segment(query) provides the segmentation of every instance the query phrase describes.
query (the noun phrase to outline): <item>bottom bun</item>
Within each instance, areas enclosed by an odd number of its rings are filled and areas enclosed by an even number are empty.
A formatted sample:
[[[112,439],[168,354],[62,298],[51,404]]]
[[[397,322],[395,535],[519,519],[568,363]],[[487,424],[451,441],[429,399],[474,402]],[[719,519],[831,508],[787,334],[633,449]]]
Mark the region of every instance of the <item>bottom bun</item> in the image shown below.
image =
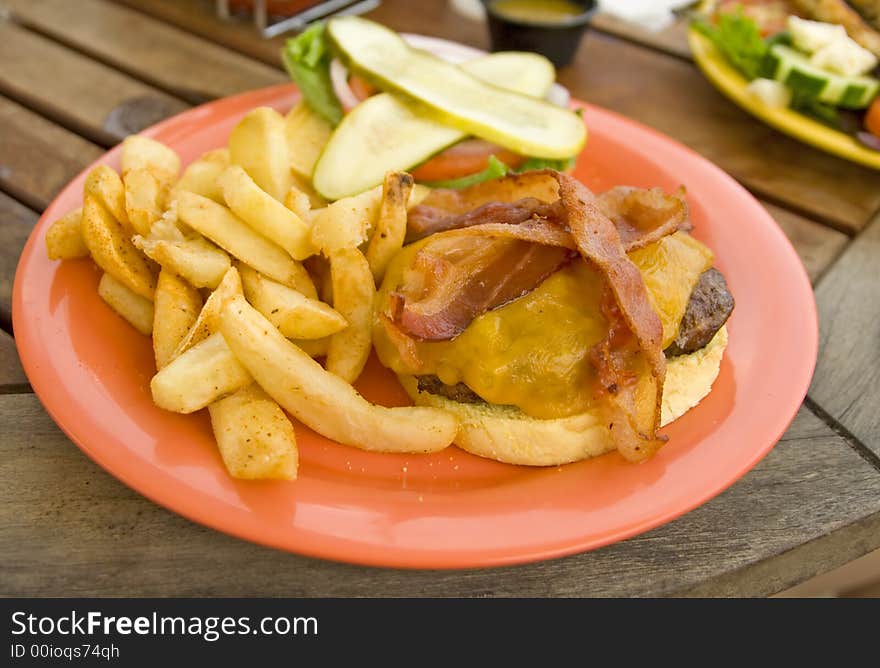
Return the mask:
[[[454,444],[473,454],[507,463],[534,466],[554,466],[597,456],[615,449],[609,431],[597,412],[588,412],[558,419],[536,419],[511,406],[461,403],[441,396],[419,391],[415,377],[399,375],[403,387],[417,405],[431,406],[447,410],[458,418],[460,425]],[[709,392],[719,372],[721,359],[727,344],[727,327],[722,327],[706,347],[693,353],[668,360],[662,404],[661,423],[665,426],[698,404]]]

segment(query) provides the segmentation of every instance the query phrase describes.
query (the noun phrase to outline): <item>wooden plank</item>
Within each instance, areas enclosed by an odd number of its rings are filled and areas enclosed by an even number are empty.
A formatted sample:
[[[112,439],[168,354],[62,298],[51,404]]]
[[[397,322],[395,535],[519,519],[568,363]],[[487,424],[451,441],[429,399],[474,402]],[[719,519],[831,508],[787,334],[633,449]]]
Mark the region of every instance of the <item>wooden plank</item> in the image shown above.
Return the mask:
[[[21,366],[15,344],[11,336],[4,331],[0,329],[0,393],[23,392],[30,391],[30,387]]]
[[[783,208],[767,202],[762,203],[788,237],[803,262],[812,281],[816,280],[841,252],[849,240],[846,235]]]
[[[8,482],[0,491],[0,560],[4,565],[5,595],[262,596],[618,596],[675,594],[700,585],[711,596],[711,583],[723,578],[733,594],[754,596],[772,593],[880,546],[880,530],[869,533],[861,543],[835,542],[835,536],[855,525],[880,527],[880,475],[812,414],[802,410],[780,445],[752,472],[719,497],[682,518],[642,536],[591,553],[512,568],[449,572],[389,570],[351,566],[301,557],[259,547],[195,525],[147,501],[103,472],[65,438],[31,395],[0,396],[0,415],[10,427],[0,433],[0,478]],[[810,557],[776,570],[773,565],[782,555],[798,554],[801,545],[822,537],[829,541],[823,550],[811,552]]]
[[[45,38],[8,22],[0,22],[0,93],[9,97],[72,130],[106,146],[114,144],[126,135],[140,130],[188,107],[184,102]]]
[[[0,188],[36,210],[43,210],[60,190],[78,173],[103,153],[101,148],[11,101],[0,96]]]
[[[100,0],[80,0],[74,3],[64,0],[43,0],[37,4],[29,0],[6,0],[5,4],[12,10],[15,19],[27,26],[185,100],[195,103],[284,82],[288,77],[276,67],[270,67],[242,56],[214,43],[187,33],[140,13]]]
[[[603,35],[592,33],[586,37],[573,66],[560,73],[560,81],[590,101],[619,112],[668,134],[701,153],[727,171],[759,195],[850,231],[860,230],[880,205],[880,174],[809,147],[778,132],[747,114],[720,95],[691,64]]]
[[[289,35],[284,35],[271,39],[261,39],[256,33],[253,25],[241,17],[237,17],[227,22],[216,17],[213,0],[190,0],[184,3],[177,0],[113,0],[118,4],[126,6],[195,34],[276,67],[280,65],[278,53]]]
[[[11,332],[11,312],[13,279],[18,260],[25,243],[38,217],[37,213],[1,192],[0,193],[0,239],[0,328]]]
[[[683,58],[690,59],[692,55],[687,40],[688,20],[684,18],[679,18],[671,25],[658,31],[654,31],[607,13],[598,12],[591,21],[591,28],[633,42],[637,44]]]
[[[853,242],[820,282],[816,291],[820,322],[820,343],[818,364],[809,395],[826,411],[880,457],[880,343],[880,281],[878,277],[878,259],[880,255],[880,217]]]

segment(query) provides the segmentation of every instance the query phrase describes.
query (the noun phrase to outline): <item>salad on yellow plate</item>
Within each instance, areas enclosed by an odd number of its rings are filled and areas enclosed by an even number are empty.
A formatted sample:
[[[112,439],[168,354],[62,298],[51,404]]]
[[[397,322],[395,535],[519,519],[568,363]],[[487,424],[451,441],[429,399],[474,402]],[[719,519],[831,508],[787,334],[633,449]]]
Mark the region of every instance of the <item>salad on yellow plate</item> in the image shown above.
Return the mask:
[[[840,17],[819,13],[842,23],[812,20],[817,15],[806,10],[816,3],[775,1],[768,2],[705,2],[689,30],[689,42],[698,66],[718,89],[741,107],[783,132],[830,153],[867,166],[880,169],[880,81],[877,77],[879,45],[873,40],[874,34],[863,19],[847,21]]]

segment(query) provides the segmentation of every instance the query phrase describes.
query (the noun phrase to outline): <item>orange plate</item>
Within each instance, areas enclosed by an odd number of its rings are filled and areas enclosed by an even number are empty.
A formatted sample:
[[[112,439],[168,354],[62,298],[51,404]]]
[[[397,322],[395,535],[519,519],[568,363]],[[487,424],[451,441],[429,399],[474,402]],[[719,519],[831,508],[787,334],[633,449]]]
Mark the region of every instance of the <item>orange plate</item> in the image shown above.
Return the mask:
[[[650,462],[629,465],[616,453],[572,465],[541,469],[511,466],[478,458],[452,447],[433,455],[372,454],[336,444],[297,424],[301,476],[296,482],[240,482],[228,477],[214,443],[206,411],[189,417],[165,412],[153,406],[148,385],[154,369],[150,342],[112,312],[97,295],[98,272],[88,259],[61,263],[46,259],[45,232],[52,221],[80,204],[85,172],[79,175],[45,211],[24,249],[15,279],[13,312],[17,346],[31,384],[52,417],[80,448],[114,476],[156,502],[191,519],[245,539],[310,556],[371,565],[426,568],[478,567],[534,561],[596,548],[643,532],[680,516],[727,488],[769,451],[790,423],[806,392],[817,354],[817,320],[810,284],[795,251],[763,207],[726,174],[690,150],[653,131],[595,106],[575,103],[584,110],[591,137],[574,173],[596,191],[616,185],[687,187],[696,236],[711,246],[738,302],[729,326],[730,344],[711,396],[666,430],[671,440]],[[284,85],[228,98],[183,113],[143,132],[176,148],[186,165],[204,151],[224,145],[231,128],[250,108],[265,104],[285,111],[299,97],[294,87]],[[391,405],[407,402],[395,378],[373,359],[357,386],[370,399]],[[118,147],[97,161],[119,167]]]

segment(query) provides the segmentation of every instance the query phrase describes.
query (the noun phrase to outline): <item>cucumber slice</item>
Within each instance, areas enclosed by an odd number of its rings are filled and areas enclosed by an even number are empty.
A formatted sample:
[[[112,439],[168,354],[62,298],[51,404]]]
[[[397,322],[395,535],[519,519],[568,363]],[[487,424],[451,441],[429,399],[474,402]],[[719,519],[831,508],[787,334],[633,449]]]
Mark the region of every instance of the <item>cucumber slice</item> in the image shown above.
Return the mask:
[[[312,177],[314,188],[327,199],[334,200],[360,193],[382,183],[386,171],[407,170],[465,138],[468,134],[450,126],[441,124],[419,113],[395,95],[382,93],[365,100],[344,117],[331,136],[316,165]],[[466,62],[461,67],[484,81],[528,95],[543,97],[551,87],[555,78],[554,68],[547,59],[536,54],[517,52],[500,52]]]
[[[346,16],[330,20],[327,26],[327,34],[337,50],[352,68],[384,89],[398,92],[420,103],[440,121],[463,131],[494,142],[522,154],[545,158],[567,158],[579,152],[586,141],[586,129],[581,119],[571,112],[541,101],[485,83],[469,73],[426,52],[410,48],[399,35],[379,24],[356,16]]]
[[[767,64],[769,75],[776,80],[784,84],[798,94],[807,96],[835,106],[852,109],[862,109],[868,106],[880,90],[880,80],[866,76],[847,77],[830,72],[813,65],[807,56],[785,45],[777,44],[771,48]]]

